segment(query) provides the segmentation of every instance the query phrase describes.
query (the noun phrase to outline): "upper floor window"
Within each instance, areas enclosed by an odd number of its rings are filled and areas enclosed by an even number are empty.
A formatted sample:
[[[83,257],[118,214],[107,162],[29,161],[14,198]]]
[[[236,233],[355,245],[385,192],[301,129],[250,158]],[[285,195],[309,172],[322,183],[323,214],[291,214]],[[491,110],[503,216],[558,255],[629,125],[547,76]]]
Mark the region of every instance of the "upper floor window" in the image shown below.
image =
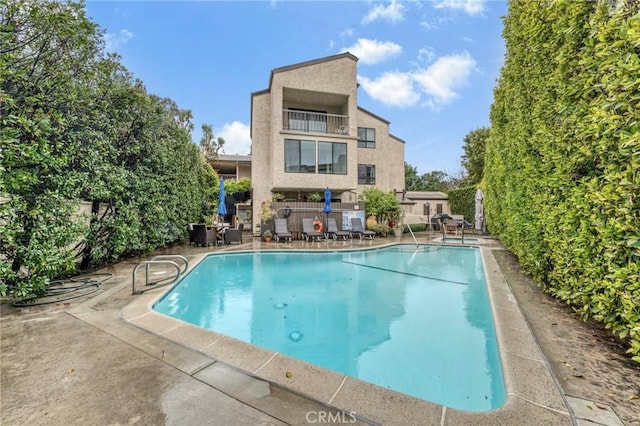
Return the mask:
[[[363,148],[375,148],[375,128],[366,128],[358,127],[358,147]]]
[[[323,174],[347,174],[347,144],[343,143],[322,142],[318,142],[318,173]]]
[[[375,165],[359,164],[358,167],[358,184],[366,184],[375,185]]]
[[[305,140],[299,140],[285,139],[285,172],[298,173],[316,173],[316,152],[315,141]]]

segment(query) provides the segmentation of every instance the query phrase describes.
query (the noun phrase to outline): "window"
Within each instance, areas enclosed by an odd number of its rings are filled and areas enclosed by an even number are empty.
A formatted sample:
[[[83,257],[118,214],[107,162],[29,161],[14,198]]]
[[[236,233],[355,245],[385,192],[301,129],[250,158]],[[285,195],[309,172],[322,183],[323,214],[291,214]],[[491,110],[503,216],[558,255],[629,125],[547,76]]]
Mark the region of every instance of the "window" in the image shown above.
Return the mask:
[[[318,142],[318,173],[323,174],[347,174],[347,144],[343,143],[322,142]]]
[[[358,148],[375,148],[375,128],[364,128],[358,127]]]
[[[305,140],[299,140],[285,139],[285,172],[296,173],[316,173],[315,141]]]
[[[366,184],[375,185],[375,165],[370,165],[358,164],[358,184]]]

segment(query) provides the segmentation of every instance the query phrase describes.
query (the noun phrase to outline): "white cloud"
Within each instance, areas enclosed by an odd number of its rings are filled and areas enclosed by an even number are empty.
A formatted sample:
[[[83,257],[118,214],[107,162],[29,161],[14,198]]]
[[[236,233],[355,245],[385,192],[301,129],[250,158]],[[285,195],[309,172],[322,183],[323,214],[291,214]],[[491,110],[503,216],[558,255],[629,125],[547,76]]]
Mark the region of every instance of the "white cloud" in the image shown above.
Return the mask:
[[[382,62],[401,53],[402,47],[392,42],[380,42],[376,40],[364,39],[357,39],[357,43],[350,47],[341,49],[341,53],[347,51],[359,58],[359,62],[370,65]]]
[[[470,15],[474,15],[482,13],[484,10],[484,0],[444,0],[434,6],[437,8],[445,8],[458,10],[462,10]]]
[[[419,25],[425,29],[426,30],[433,30],[437,29],[437,26],[433,24],[426,21],[421,21]]]
[[[428,63],[432,62],[435,58],[436,57],[435,50],[433,47],[425,47],[427,48],[423,48],[419,49],[418,54],[417,60],[420,62],[424,63]]]
[[[249,154],[251,147],[250,131],[249,126],[238,121],[233,121],[235,122],[225,124],[217,135],[225,140],[225,142],[223,149],[225,154],[234,154],[245,155]]]
[[[109,52],[114,52],[120,47],[128,43],[129,40],[133,38],[134,34],[126,29],[122,29],[117,33],[109,33],[105,34],[105,50]]]
[[[347,38],[353,36],[354,32],[355,31],[351,28],[346,28],[346,29],[341,32],[340,31],[340,36],[344,38]]]
[[[420,87],[429,97],[428,104],[435,107],[448,103],[458,96],[457,89],[467,84],[471,71],[476,67],[476,62],[467,51],[461,54],[440,57],[426,69],[422,69],[412,74],[413,79],[417,82]]]
[[[386,20],[392,22],[396,22],[401,21],[404,17],[403,13],[405,8],[401,3],[395,0],[392,0],[390,4],[386,7],[380,4],[372,8],[362,20],[362,25],[367,24],[373,22],[377,20]]]
[[[414,105],[420,100],[420,94],[415,92],[410,73],[388,72],[374,80],[362,76],[358,76],[358,80],[365,92],[371,97],[381,102],[386,105],[404,107]]]

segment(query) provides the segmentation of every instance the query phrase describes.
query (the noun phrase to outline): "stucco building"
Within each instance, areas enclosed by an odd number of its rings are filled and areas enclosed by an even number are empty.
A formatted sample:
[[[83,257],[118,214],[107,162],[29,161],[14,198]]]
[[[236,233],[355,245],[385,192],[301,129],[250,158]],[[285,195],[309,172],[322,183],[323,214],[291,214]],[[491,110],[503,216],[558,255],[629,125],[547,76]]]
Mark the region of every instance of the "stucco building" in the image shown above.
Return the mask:
[[[253,217],[258,218],[261,202],[272,200],[276,193],[288,200],[304,201],[313,193],[322,194],[326,186],[332,190],[332,201],[356,202],[358,196],[365,188],[373,186],[385,191],[404,190],[404,141],[389,133],[389,121],[358,106],[357,58],[349,52],[274,69],[271,74],[268,88],[251,94],[251,135],[252,143],[251,168]]]

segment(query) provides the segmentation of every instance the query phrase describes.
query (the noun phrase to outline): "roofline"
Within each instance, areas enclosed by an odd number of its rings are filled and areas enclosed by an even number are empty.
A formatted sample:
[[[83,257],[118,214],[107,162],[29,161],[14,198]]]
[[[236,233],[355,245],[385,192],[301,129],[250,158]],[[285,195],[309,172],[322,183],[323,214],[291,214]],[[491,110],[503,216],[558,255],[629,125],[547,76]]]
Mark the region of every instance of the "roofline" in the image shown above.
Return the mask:
[[[252,156],[249,154],[244,155],[238,154],[220,154],[217,159],[214,159],[210,160],[211,163],[216,162],[243,163],[251,163],[252,161]],[[235,158],[221,158],[224,156],[237,157]]]
[[[402,139],[392,134],[389,134],[390,137],[402,143],[402,144],[406,144],[406,142]]]
[[[382,121],[386,123],[387,125],[391,122],[369,111],[362,107],[358,106],[358,110],[360,110]]]
[[[253,100],[254,96],[267,94],[271,94],[269,89],[264,89],[262,90],[251,93],[250,98],[250,122],[251,124],[253,113]],[[250,140],[252,137],[252,128],[250,125]]]
[[[271,72],[268,89],[266,90],[270,90],[274,74],[277,73],[284,72],[308,66],[316,65],[322,63],[344,58],[349,58],[357,62],[358,58],[354,55],[349,52],[345,52],[338,54],[329,56],[321,58],[298,63],[273,69]]]
[[[276,73],[284,72],[308,66],[314,65],[339,59],[346,58],[350,58],[356,62],[360,59],[349,52],[344,52],[339,54],[338,54],[316,59],[285,66],[272,69],[270,76],[268,88],[251,93],[251,106],[250,117],[252,117],[253,109],[253,97],[264,94],[270,94],[274,75]],[[252,136],[252,132],[250,129],[250,139]]]

